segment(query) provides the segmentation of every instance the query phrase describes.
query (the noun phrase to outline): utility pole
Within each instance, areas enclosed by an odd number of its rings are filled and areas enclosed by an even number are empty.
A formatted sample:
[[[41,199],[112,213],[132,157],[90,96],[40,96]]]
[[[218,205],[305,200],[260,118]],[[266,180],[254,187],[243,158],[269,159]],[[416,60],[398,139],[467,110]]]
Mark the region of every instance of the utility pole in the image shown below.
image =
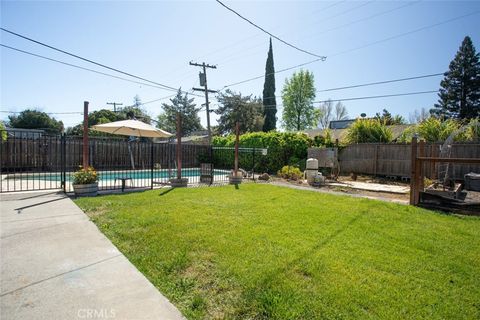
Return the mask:
[[[113,105],[114,107],[114,112],[117,112],[116,108],[117,104],[118,106],[122,106],[123,104],[124,103],[109,102],[107,102],[107,105]]]
[[[193,66],[203,67],[203,73],[201,72],[199,73],[200,81],[200,86],[202,86],[205,88],[193,88],[194,91],[204,91],[205,94],[206,106],[207,121],[208,139],[210,145],[212,141],[211,133],[210,116],[209,102],[208,97],[208,93],[217,93],[217,91],[213,90],[209,90],[207,84],[207,79],[206,68],[216,69],[216,66],[211,65],[207,64],[204,62],[201,64],[192,62],[188,63]]]

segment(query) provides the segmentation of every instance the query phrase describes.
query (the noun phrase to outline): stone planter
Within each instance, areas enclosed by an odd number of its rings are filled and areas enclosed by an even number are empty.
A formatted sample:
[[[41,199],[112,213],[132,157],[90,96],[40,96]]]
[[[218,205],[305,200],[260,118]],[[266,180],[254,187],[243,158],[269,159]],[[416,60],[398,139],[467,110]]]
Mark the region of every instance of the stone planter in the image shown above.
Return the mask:
[[[98,195],[98,183],[94,183],[90,184],[73,184],[73,187],[75,195],[80,197],[83,196],[87,197],[96,196]]]
[[[242,172],[238,171],[236,177],[234,174],[233,172],[230,176],[229,174],[229,184],[234,185],[236,185],[241,184],[243,177],[243,176]]]
[[[176,188],[181,187],[187,187],[188,183],[188,178],[179,178],[181,179],[175,178],[173,178],[169,180],[169,181],[172,187]]]

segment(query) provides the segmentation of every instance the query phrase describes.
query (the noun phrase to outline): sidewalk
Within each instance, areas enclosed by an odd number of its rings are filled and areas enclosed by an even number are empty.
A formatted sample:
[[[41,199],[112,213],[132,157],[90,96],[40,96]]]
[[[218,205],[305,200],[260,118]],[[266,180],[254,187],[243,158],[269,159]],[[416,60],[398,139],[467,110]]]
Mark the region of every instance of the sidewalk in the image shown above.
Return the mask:
[[[71,200],[62,193],[52,192],[46,193],[19,193],[0,196],[1,248],[1,280],[0,297],[1,319],[183,319],[180,313],[118,250]]]

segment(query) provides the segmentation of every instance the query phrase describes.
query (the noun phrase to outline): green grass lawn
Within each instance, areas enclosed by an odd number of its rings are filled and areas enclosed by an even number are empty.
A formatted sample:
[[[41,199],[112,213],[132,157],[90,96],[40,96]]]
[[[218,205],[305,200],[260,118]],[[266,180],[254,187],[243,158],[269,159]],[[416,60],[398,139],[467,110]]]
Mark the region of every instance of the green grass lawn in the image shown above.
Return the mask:
[[[190,319],[284,319],[379,318],[383,319],[440,318],[480,319],[480,218],[447,215],[412,207],[377,201],[318,193],[268,185],[245,184],[236,189],[232,186],[204,188],[175,189],[169,192],[157,190],[145,192],[77,199],[77,203],[140,271]]]

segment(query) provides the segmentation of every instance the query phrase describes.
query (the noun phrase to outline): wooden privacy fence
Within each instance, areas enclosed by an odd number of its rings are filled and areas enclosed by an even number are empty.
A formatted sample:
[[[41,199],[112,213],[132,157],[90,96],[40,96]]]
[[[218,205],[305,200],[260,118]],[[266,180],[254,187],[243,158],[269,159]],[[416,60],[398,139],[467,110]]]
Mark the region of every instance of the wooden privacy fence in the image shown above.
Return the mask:
[[[81,137],[42,136],[38,138],[9,137],[6,141],[1,142],[0,149],[0,169],[2,173],[14,172],[36,172],[43,171],[48,172],[64,170],[73,171],[77,170],[84,160],[82,152],[83,144]],[[176,145],[167,143],[155,144],[148,142],[128,142],[124,139],[100,138],[91,137],[89,141],[89,164],[99,170],[117,170],[132,169],[132,162],[136,169],[149,169],[153,160],[155,168],[164,168],[175,167],[175,161]],[[183,162],[185,166],[198,167],[202,158],[210,153],[210,146],[182,144]]]
[[[411,172],[411,144],[395,144],[367,143],[350,145],[342,149],[338,153],[338,157],[341,174],[348,174],[352,172],[359,174],[390,176],[410,178]],[[458,158],[480,158],[480,144],[476,143],[456,143],[452,145],[451,157]],[[463,179],[465,174],[472,172],[480,172],[480,165],[476,164],[462,164],[458,163],[453,165],[453,174],[455,179]],[[425,156],[430,157],[434,157],[439,156],[442,143],[425,144]],[[436,178],[439,170],[437,163],[424,163],[424,170],[425,176],[432,178]],[[316,148],[308,148],[308,157],[316,157]]]

